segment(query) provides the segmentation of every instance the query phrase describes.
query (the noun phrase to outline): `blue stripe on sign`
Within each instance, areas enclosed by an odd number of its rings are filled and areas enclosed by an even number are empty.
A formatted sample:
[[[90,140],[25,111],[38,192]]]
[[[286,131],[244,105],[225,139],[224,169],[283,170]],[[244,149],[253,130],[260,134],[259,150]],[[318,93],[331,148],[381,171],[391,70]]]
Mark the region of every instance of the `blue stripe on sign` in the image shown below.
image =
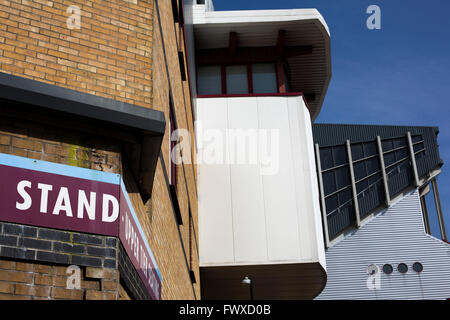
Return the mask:
[[[162,277],[158,268],[154,257],[146,238],[145,234],[142,229],[138,219],[131,201],[128,195],[128,193],[125,187],[123,179],[121,179],[121,188],[126,199],[129,208],[138,228],[142,238],[144,241],[146,247],[151,256],[152,262],[160,279],[162,281]]]
[[[7,154],[0,153],[0,165],[3,165],[21,168],[37,171],[65,176],[78,178],[119,185],[120,181],[120,175],[118,174],[83,168],[45,161],[26,158]]]

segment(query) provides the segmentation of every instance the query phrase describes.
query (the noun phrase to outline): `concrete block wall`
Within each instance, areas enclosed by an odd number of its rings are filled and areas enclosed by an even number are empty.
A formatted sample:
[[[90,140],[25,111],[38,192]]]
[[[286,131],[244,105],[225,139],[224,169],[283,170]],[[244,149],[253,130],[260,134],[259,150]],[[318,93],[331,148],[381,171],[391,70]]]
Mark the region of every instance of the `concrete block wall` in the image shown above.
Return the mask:
[[[0,256],[4,257],[70,265],[74,265],[117,269],[117,257],[118,239],[114,237],[107,237],[60,230],[15,224],[3,222],[0,225]]]

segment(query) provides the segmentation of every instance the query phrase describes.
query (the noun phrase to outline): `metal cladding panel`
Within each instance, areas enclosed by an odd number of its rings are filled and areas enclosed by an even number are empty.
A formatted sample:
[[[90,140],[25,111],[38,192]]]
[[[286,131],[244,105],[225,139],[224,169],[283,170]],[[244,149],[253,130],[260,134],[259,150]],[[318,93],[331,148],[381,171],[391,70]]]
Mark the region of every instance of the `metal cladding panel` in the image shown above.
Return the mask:
[[[401,141],[406,145],[406,135],[409,131],[413,137],[419,138],[417,142],[420,146],[419,150],[415,150],[417,167],[419,178],[424,178],[434,170],[439,169],[443,162],[439,154],[437,140],[438,128],[432,127],[388,126],[370,125],[313,124],[314,143],[319,144],[321,153],[331,149],[345,148],[346,141],[350,140],[352,149],[359,144],[375,146],[376,139],[379,135],[383,143],[393,141]],[[328,159],[321,157],[327,209],[329,237],[333,239],[349,228],[354,227],[356,223],[356,218],[354,204],[351,200],[339,200],[340,205],[334,210],[335,203],[332,196],[334,189],[338,190],[346,185],[350,185],[347,175],[341,175],[342,171],[349,171],[341,166],[334,164],[335,168],[330,168],[327,164]],[[357,187],[360,215],[363,219],[385,203],[386,199],[382,179],[375,177],[367,179],[368,183],[365,188],[363,182]],[[403,155],[404,160],[398,161],[394,160],[388,163],[393,165],[388,170],[388,186],[391,199],[408,189],[413,187],[415,183],[412,167],[408,155]],[[366,180],[366,176],[371,176],[368,167],[369,163],[365,159],[366,155],[353,160],[354,167],[358,161],[362,161],[366,174],[357,178],[360,182]],[[396,145],[390,150],[383,148],[385,162],[389,155],[396,157],[397,150],[407,148]],[[329,174],[336,175],[336,181],[325,180]],[[344,193],[338,196],[345,198]],[[371,171],[375,167],[371,164]],[[379,169],[378,163],[375,171]],[[380,160],[373,159],[376,163]],[[376,151],[373,155],[379,154]]]
[[[341,145],[345,144],[348,138],[352,143],[357,142],[374,141],[378,135],[383,139],[395,137],[405,137],[408,131],[413,135],[418,134],[423,135],[425,146],[426,144],[427,153],[425,157],[416,160],[420,178],[443,163],[440,156],[437,141],[437,137],[439,130],[437,127],[401,126],[366,125],[342,124],[313,124],[313,130],[314,142],[318,144],[322,147],[326,146]]]
[[[201,267],[248,265],[279,264],[318,263],[325,269],[325,259],[321,225],[321,219],[311,127],[309,113],[301,96],[287,97],[205,98],[197,99],[198,114],[197,133],[198,156],[199,220],[199,239],[200,263]],[[204,157],[209,154],[214,154],[213,143],[222,140],[223,154],[223,163],[216,163]],[[252,159],[252,154],[258,157]]]
[[[234,263],[234,242],[232,230],[233,230],[232,209],[231,179],[230,166],[222,164],[212,165],[207,165],[199,163],[198,168],[199,222],[199,247],[200,261],[207,261],[213,264]],[[205,126],[205,129],[211,128],[217,130],[219,134],[225,131],[228,125],[227,99],[215,99],[204,105],[202,100],[198,100],[197,110],[201,125]],[[202,149],[202,139],[198,139],[198,149]],[[200,129],[197,125],[197,132],[196,137],[198,138]],[[221,146],[225,150],[225,141],[222,141]],[[225,153],[223,157],[229,157]],[[199,159],[199,161],[208,161]]]
[[[328,278],[326,287],[317,299],[321,300],[348,299],[362,300],[373,299],[445,299],[450,298],[450,279],[449,275],[450,257],[450,245],[426,234],[424,230],[420,201],[418,191],[414,190],[407,194],[391,207],[383,211],[352,234],[327,250],[326,254]],[[380,285],[379,290],[369,290],[367,283],[369,276],[366,269],[373,264],[377,265],[380,270]],[[411,269],[414,262],[421,262],[424,268],[420,275]],[[398,263],[406,263],[409,267],[407,274],[402,274],[397,271]],[[391,264],[395,270],[389,275],[383,273],[382,268],[384,264]]]

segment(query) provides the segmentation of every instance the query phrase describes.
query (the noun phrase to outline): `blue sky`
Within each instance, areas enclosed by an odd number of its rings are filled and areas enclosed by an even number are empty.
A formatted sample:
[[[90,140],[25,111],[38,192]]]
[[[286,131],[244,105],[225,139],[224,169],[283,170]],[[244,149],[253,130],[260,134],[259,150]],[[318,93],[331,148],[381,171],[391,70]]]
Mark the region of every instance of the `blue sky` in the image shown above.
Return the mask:
[[[215,10],[317,8],[324,17],[330,29],[331,37],[332,70],[333,74],[327,95],[320,115],[316,122],[331,123],[342,123],[437,126],[440,128],[439,140],[441,157],[444,161],[443,173],[438,177],[439,189],[446,222],[447,234],[450,235],[450,171],[447,167],[450,162],[450,104],[448,103],[450,90],[450,1],[440,0],[429,0],[425,2],[416,0],[380,0],[376,1],[354,0],[339,1],[330,0],[214,0]],[[378,5],[381,9],[381,30],[369,30],[366,26],[366,21],[370,15],[365,12],[369,5]],[[433,235],[441,237],[434,209],[433,197],[428,197]]]

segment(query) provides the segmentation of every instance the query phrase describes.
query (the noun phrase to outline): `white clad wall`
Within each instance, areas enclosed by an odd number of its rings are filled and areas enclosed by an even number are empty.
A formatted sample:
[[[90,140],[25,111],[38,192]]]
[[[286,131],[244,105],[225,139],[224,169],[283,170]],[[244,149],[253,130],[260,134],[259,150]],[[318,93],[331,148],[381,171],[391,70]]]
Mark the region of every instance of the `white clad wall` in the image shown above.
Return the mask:
[[[266,242],[267,233],[266,232],[264,202],[264,194],[259,164],[251,164],[249,153],[252,144],[256,146],[257,141],[249,137],[246,141],[245,148],[235,150],[235,157],[242,156],[243,153],[248,153],[249,164],[237,164],[230,164],[231,175],[230,176],[232,200],[233,232],[234,238],[238,240],[235,244],[235,263],[245,263],[249,261],[265,261],[267,258],[267,251],[266,247],[260,244]],[[240,98],[236,98],[227,100],[228,114],[228,128],[240,130],[246,128],[258,128],[258,107],[256,99]],[[245,239],[245,241],[240,241],[240,239]]]
[[[302,97],[247,97],[243,98],[221,98],[197,99],[198,126],[197,137],[199,160],[198,169],[200,266],[209,266],[270,264],[287,263],[320,262],[325,267],[321,220],[310,116]],[[213,132],[223,134],[223,143],[218,145],[226,146],[223,158],[227,160],[225,164],[209,163],[201,159],[204,154],[213,154],[212,150]],[[236,145],[237,137],[242,137],[245,144]],[[267,162],[268,150],[273,152],[271,162]],[[257,157],[250,157],[250,150],[255,150]],[[271,174],[269,169],[270,165],[278,169]],[[236,158],[245,155],[245,159]]]
[[[327,262],[327,285],[323,291],[317,299],[323,300],[340,299],[445,299],[450,298],[450,245],[443,242],[425,233],[419,196],[417,190],[407,194],[399,201],[362,226],[357,232],[349,236],[327,250],[326,254]],[[369,290],[367,286],[368,273],[366,268],[372,264],[377,265],[381,271],[379,290]],[[383,274],[382,267],[387,263],[393,265],[394,271],[391,275]],[[406,263],[409,269],[406,274],[402,274],[397,271],[398,263]],[[416,262],[421,262],[424,268],[420,274],[412,270],[412,265]]]
[[[199,215],[199,239],[206,244],[203,253],[207,255],[209,263],[232,263],[235,261],[234,252],[233,225],[232,206],[230,178],[230,166],[218,164],[216,165],[202,165],[199,163],[197,168],[198,172],[199,194],[199,211],[208,212],[208,215]],[[220,132],[224,132],[228,125],[227,100],[218,98],[207,108],[202,108],[201,100],[198,100],[199,105],[197,111],[198,119],[208,119],[208,121],[201,121],[202,127],[207,123],[209,127],[202,129],[213,128]],[[206,144],[208,138],[213,139],[214,135],[208,136],[204,134],[204,141],[198,140],[199,143]],[[225,140],[221,145],[225,148]],[[200,149],[202,145],[198,143],[198,148]],[[212,239],[215,243],[210,242]]]

